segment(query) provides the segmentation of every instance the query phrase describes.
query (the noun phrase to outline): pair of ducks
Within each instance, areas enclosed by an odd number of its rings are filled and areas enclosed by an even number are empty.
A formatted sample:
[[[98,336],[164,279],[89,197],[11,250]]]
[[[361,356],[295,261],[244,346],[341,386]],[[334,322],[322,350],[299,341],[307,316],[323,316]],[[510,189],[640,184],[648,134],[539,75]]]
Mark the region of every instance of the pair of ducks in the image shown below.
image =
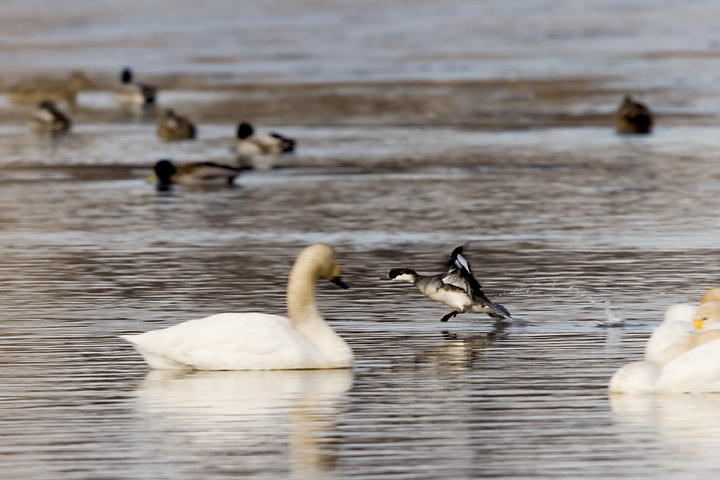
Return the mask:
[[[58,108],[57,103],[64,100],[71,107],[75,107],[78,90],[92,87],[92,84],[82,72],[76,71],[64,82],[54,82],[46,80],[39,80],[35,82],[26,82],[15,87],[8,93],[10,100],[19,103],[40,103],[30,120],[30,128],[36,132],[56,134],[65,133],[71,129],[72,122],[69,116]],[[153,86],[133,81],[133,74],[129,68],[125,68],[121,74],[121,87],[114,93],[114,101],[121,106],[137,106],[144,107],[154,105],[157,90]]]
[[[656,393],[697,393],[720,392],[720,287],[713,287],[703,295],[700,306],[684,304],[673,305],[666,311],[664,321],[654,329],[645,347],[644,359],[621,367],[612,377],[609,384],[610,391],[614,393],[639,394]]]
[[[270,314],[256,313],[224,313],[184,322],[168,328],[122,337],[134,346],[152,369],[234,370],[266,370],[347,368],[353,366],[353,354],[349,346],[325,321],[317,308],[314,293],[317,280],[327,280],[342,288],[349,288],[342,279],[335,251],[328,244],[316,244],[305,248],[298,256],[290,272],[287,290],[288,318]],[[463,247],[458,247],[452,253],[447,273],[425,277],[409,269],[392,269],[388,277],[400,281],[411,281],[428,297],[452,307],[452,313],[443,317],[443,321],[459,313],[480,312],[496,317],[509,318],[510,314],[505,308],[488,300],[470,271],[469,263],[462,253]]]
[[[240,166],[233,166],[209,161],[192,163],[177,167],[170,160],[162,159],[154,167],[154,174],[151,178],[158,181],[158,185],[163,189],[175,184],[181,184],[195,186],[219,186],[232,184],[243,168],[244,162],[240,161]],[[236,147],[236,151],[240,157],[259,155],[268,155],[289,152],[293,151],[295,146],[294,140],[273,132],[269,133],[255,133],[253,127],[248,123],[243,122],[238,126],[237,133],[238,143]],[[171,129],[178,131],[184,129],[194,137],[195,132],[194,127],[185,119],[174,114],[173,110],[168,110],[164,118],[159,121],[158,134],[162,137],[161,128],[166,131],[167,139],[180,139],[180,136],[170,134]]]
[[[256,133],[251,124],[244,122],[239,124],[236,134],[237,143],[235,147],[236,154],[240,156],[271,155],[293,152],[296,144],[295,140],[275,132],[265,133]],[[156,132],[159,137],[165,140],[177,140],[194,139],[196,135],[195,125],[187,118],[176,114],[174,110],[166,109],[158,121]]]

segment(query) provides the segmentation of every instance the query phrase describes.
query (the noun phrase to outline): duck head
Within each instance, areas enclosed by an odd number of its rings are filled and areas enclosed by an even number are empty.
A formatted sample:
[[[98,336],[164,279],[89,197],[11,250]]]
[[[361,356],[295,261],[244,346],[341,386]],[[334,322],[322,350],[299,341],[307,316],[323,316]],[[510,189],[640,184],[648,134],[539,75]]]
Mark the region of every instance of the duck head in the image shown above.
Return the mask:
[[[168,160],[164,159],[157,162],[154,168],[155,175],[161,184],[167,185],[172,183],[171,177],[177,172],[176,167]]]
[[[244,139],[248,138],[254,134],[254,130],[251,124],[244,122],[239,124],[237,131],[237,138]]]
[[[57,109],[53,101],[49,100],[45,100],[39,104],[39,109],[46,110],[51,112],[55,112],[58,110]]]
[[[122,70],[121,75],[121,82],[124,84],[128,84],[132,83],[133,79],[132,71],[128,68],[127,67]]]
[[[417,281],[418,275],[414,270],[406,268],[394,268],[389,271],[388,278],[395,281],[401,281],[409,283],[414,283]]]

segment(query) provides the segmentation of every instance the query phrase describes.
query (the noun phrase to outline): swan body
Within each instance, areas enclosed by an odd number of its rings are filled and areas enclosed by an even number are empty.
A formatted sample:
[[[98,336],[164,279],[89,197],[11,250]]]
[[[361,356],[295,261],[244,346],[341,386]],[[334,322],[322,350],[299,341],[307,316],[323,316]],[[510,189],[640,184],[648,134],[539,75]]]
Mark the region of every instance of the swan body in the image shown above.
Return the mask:
[[[283,136],[277,133],[255,133],[254,128],[249,123],[242,123],[238,126],[237,135],[238,142],[235,148],[236,154],[242,156],[265,155],[273,155],[293,151],[295,147],[295,140]]]
[[[70,130],[72,123],[70,119],[66,114],[59,110],[53,102],[49,100],[44,100],[39,106],[30,119],[30,128],[36,132],[57,134],[67,132]]]
[[[644,360],[628,364],[620,368],[612,377],[609,384],[610,391],[614,393],[701,393],[720,392],[720,302],[706,302],[699,307],[687,305],[676,305],[667,310],[664,322],[653,331],[646,347]]]
[[[651,132],[653,124],[653,115],[647,106],[639,102],[634,101],[629,95],[625,96],[615,115],[616,128],[619,134],[647,134]]]
[[[693,316],[699,307],[687,304],[676,304],[667,309],[663,322],[657,327],[653,331],[645,347],[645,360],[654,361],[658,359],[663,351],[675,343],[697,332],[697,330],[692,321]]]
[[[452,310],[440,319],[444,322],[460,313],[484,313],[494,318],[501,319],[512,318],[509,312],[504,306],[492,302],[485,296],[478,281],[474,278],[468,261],[462,253],[463,246],[459,246],[452,251],[448,271],[441,274],[427,276],[417,274],[414,270],[406,268],[393,268],[388,275],[390,279],[414,284],[420,291],[431,299],[449,306]]]
[[[334,250],[327,244],[316,244],[305,248],[298,257],[290,273],[287,298],[289,318],[263,313],[224,313],[186,322],[167,328],[136,335],[123,336],[145,359],[152,369],[240,370],[330,369],[351,367],[353,363],[353,354],[346,342],[329,327],[318,311],[314,297],[315,285],[318,279],[325,279],[347,288],[340,278],[340,271]]]
[[[167,109],[160,118],[157,123],[156,134],[161,138],[165,140],[175,140],[194,139],[196,135],[196,129],[193,123],[191,122],[185,117],[176,114],[173,109]]]

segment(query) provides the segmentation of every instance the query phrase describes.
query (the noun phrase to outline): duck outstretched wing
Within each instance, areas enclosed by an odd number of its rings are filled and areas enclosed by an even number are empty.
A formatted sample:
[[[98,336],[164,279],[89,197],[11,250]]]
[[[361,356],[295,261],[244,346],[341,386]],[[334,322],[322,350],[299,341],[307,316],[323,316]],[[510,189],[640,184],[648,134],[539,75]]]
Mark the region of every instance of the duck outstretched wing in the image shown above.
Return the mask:
[[[464,245],[456,247],[452,252],[448,264],[449,269],[446,274],[442,277],[443,282],[449,284],[462,288],[471,295],[473,299],[489,301],[481,289],[481,285],[473,275],[469,261],[463,254]]]

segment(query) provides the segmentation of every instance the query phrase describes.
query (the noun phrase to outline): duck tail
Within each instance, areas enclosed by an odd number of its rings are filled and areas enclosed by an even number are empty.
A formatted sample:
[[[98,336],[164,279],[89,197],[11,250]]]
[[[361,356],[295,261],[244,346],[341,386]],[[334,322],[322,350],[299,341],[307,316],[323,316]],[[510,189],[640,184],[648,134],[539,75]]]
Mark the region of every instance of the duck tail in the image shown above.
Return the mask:
[[[502,305],[497,303],[489,302],[489,305],[493,311],[487,314],[493,318],[502,319],[511,319],[513,318],[509,311]]]
[[[274,132],[271,132],[270,135],[276,138],[280,141],[280,147],[282,152],[291,152],[295,150],[295,145],[296,143],[294,139],[291,139]]]

